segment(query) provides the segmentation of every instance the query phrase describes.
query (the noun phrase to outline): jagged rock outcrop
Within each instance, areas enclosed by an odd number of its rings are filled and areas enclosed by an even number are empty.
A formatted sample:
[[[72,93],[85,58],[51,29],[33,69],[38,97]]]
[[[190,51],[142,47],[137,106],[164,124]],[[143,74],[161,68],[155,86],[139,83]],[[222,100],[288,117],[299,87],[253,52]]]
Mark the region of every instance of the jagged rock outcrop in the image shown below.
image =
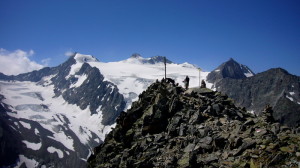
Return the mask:
[[[94,154],[88,159],[89,167],[99,167],[103,168],[122,167],[222,167],[287,167],[298,166],[299,158],[300,137],[296,130],[281,125],[272,121],[269,114],[272,109],[268,108],[262,113],[263,117],[256,117],[242,109],[235,106],[232,100],[225,95],[205,88],[196,88],[186,91],[182,88],[171,83],[161,82],[156,82],[140,95],[138,101],[133,103],[132,108],[126,113],[122,113],[117,120],[117,124],[114,130],[109,133],[106,138],[104,143],[94,149]]]

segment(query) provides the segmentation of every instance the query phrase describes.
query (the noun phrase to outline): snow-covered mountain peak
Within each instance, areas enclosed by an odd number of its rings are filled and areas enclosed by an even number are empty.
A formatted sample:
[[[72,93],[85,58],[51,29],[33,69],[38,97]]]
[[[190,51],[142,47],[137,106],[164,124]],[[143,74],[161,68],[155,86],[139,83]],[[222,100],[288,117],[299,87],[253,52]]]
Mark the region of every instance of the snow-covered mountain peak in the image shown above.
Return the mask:
[[[86,55],[78,53],[76,53],[74,57],[74,58],[78,64],[79,63],[92,62],[98,62],[98,60],[96,58],[91,55]]]
[[[131,55],[131,57],[125,60],[121,61],[121,62],[125,63],[136,64],[160,64],[164,63],[164,61],[165,57],[163,56],[156,56],[148,58],[145,58],[140,55],[141,54],[135,53]],[[167,59],[166,58],[166,63],[169,64],[173,63],[171,62],[173,61],[171,61]]]
[[[189,63],[187,62],[185,62],[181,64],[180,65],[186,68],[197,68],[197,66]]]
[[[207,80],[212,83],[216,83],[215,82],[224,78],[239,79],[241,79],[253,76],[256,74],[249,68],[245,65],[241,64],[237,62],[232,58],[231,57],[228,61],[222,64],[217,68],[213,71],[207,76]]]
[[[141,55],[137,53],[133,53],[130,58],[141,58],[142,56]]]
[[[143,64],[145,62],[146,58],[144,58],[139,55],[132,55],[131,57],[125,60],[121,61],[121,62],[133,64]]]
[[[76,53],[73,58],[74,58],[75,62],[76,60],[75,64],[72,64],[71,67],[69,74],[69,75],[66,76],[66,79],[70,78],[73,75],[78,72],[84,63],[88,63],[99,62],[96,58],[91,55],[86,55],[78,53]]]
[[[242,70],[245,76],[248,77],[254,76],[255,74],[252,70],[245,65],[241,64],[237,62],[232,58],[230,58],[229,61],[228,60],[225,64],[225,66],[233,66],[238,64],[240,66],[240,70]]]

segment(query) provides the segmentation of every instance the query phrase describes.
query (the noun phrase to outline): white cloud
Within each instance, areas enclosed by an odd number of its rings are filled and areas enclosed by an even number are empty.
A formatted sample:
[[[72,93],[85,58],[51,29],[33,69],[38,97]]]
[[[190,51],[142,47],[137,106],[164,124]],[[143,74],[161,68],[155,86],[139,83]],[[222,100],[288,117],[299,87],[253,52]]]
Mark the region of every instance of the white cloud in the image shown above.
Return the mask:
[[[28,52],[22,50],[8,51],[2,48],[0,48],[0,72],[5,74],[8,75],[16,75],[22,73],[31,72],[31,71],[40,69],[44,67],[44,66],[37,63],[36,62],[29,59],[30,56],[34,55],[34,51],[33,50],[27,51]],[[47,63],[47,61],[43,63],[43,64]]]
[[[45,66],[49,66],[49,62],[51,61],[51,58],[48,58],[41,60],[42,65]]]
[[[70,50],[65,52],[65,56],[69,57],[74,55],[74,53],[71,48]]]

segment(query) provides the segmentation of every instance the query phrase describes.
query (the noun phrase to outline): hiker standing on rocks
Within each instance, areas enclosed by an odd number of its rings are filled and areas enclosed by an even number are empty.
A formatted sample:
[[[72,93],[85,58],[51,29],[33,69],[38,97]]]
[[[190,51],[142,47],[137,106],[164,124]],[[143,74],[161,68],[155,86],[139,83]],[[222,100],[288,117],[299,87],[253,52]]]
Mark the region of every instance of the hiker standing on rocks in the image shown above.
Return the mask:
[[[187,90],[189,86],[189,77],[187,75],[184,81],[183,81],[185,85],[185,89]]]

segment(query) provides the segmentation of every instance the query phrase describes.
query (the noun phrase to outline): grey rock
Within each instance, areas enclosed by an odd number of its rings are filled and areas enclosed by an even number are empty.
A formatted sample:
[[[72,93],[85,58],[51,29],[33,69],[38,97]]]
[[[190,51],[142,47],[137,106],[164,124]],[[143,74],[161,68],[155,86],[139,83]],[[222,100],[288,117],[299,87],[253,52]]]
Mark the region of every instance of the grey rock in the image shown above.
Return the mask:
[[[192,143],[188,145],[184,150],[184,152],[190,152],[194,150],[195,146],[196,145]]]
[[[157,82],[153,84],[140,96],[140,100],[129,109],[127,115],[121,115],[119,121],[130,121],[128,125],[118,125],[108,136],[114,135],[113,140],[124,136],[123,140],[117,142],[106,140],[96,153],[88,159],[89,167],[112,167],[108,165],[126,165],[120,167],[246,167],[251,165],[249,164],[267,166],[270,160],[269,156],[275,156],[282,153],[288,153],[288,155],[280,155],[282,162],[272,162],[273,167],[288,166],[292,165],[289,160],[297,159],[296,153],[294,147],[300,144],[300,137],[297,132],[291,129],[282,127],[278,129],[275,123],[261,118],[256,118],[252,115],[230,103],[223,104],[228,97],[216,92],[212,92],[204,94],[196,91],[189,94],[183,92],[178,94],[171,91],[174,84],[163,81],[162,83]],[[139,132],[145,125],[160,130],[159,132],[147,132],[147,134],[143,134]],[[128,151],[129,157],[121,163],[112,163],[112,161],[117,162],[121,162],[117,158],[124,151]],[[131,138],[127,136],[126,130],[131,130],[134,134],[135,138]],[[182,105],[178,106],[171,105],[175,100]],[[110,146],[113,148],[108,151],[104,146]],[[163,99],[164,105],[158,105]],[[275,129],[276,134],[272,133],[271,129]],[[162,93],[157,100],[158,92]],[[179,97],[174,100],[174,96]],[[157,113],[157,117],[152,117]],[[162,126],[160,123],[166,123]],[[260,132],[256,132],[259,128]]]

